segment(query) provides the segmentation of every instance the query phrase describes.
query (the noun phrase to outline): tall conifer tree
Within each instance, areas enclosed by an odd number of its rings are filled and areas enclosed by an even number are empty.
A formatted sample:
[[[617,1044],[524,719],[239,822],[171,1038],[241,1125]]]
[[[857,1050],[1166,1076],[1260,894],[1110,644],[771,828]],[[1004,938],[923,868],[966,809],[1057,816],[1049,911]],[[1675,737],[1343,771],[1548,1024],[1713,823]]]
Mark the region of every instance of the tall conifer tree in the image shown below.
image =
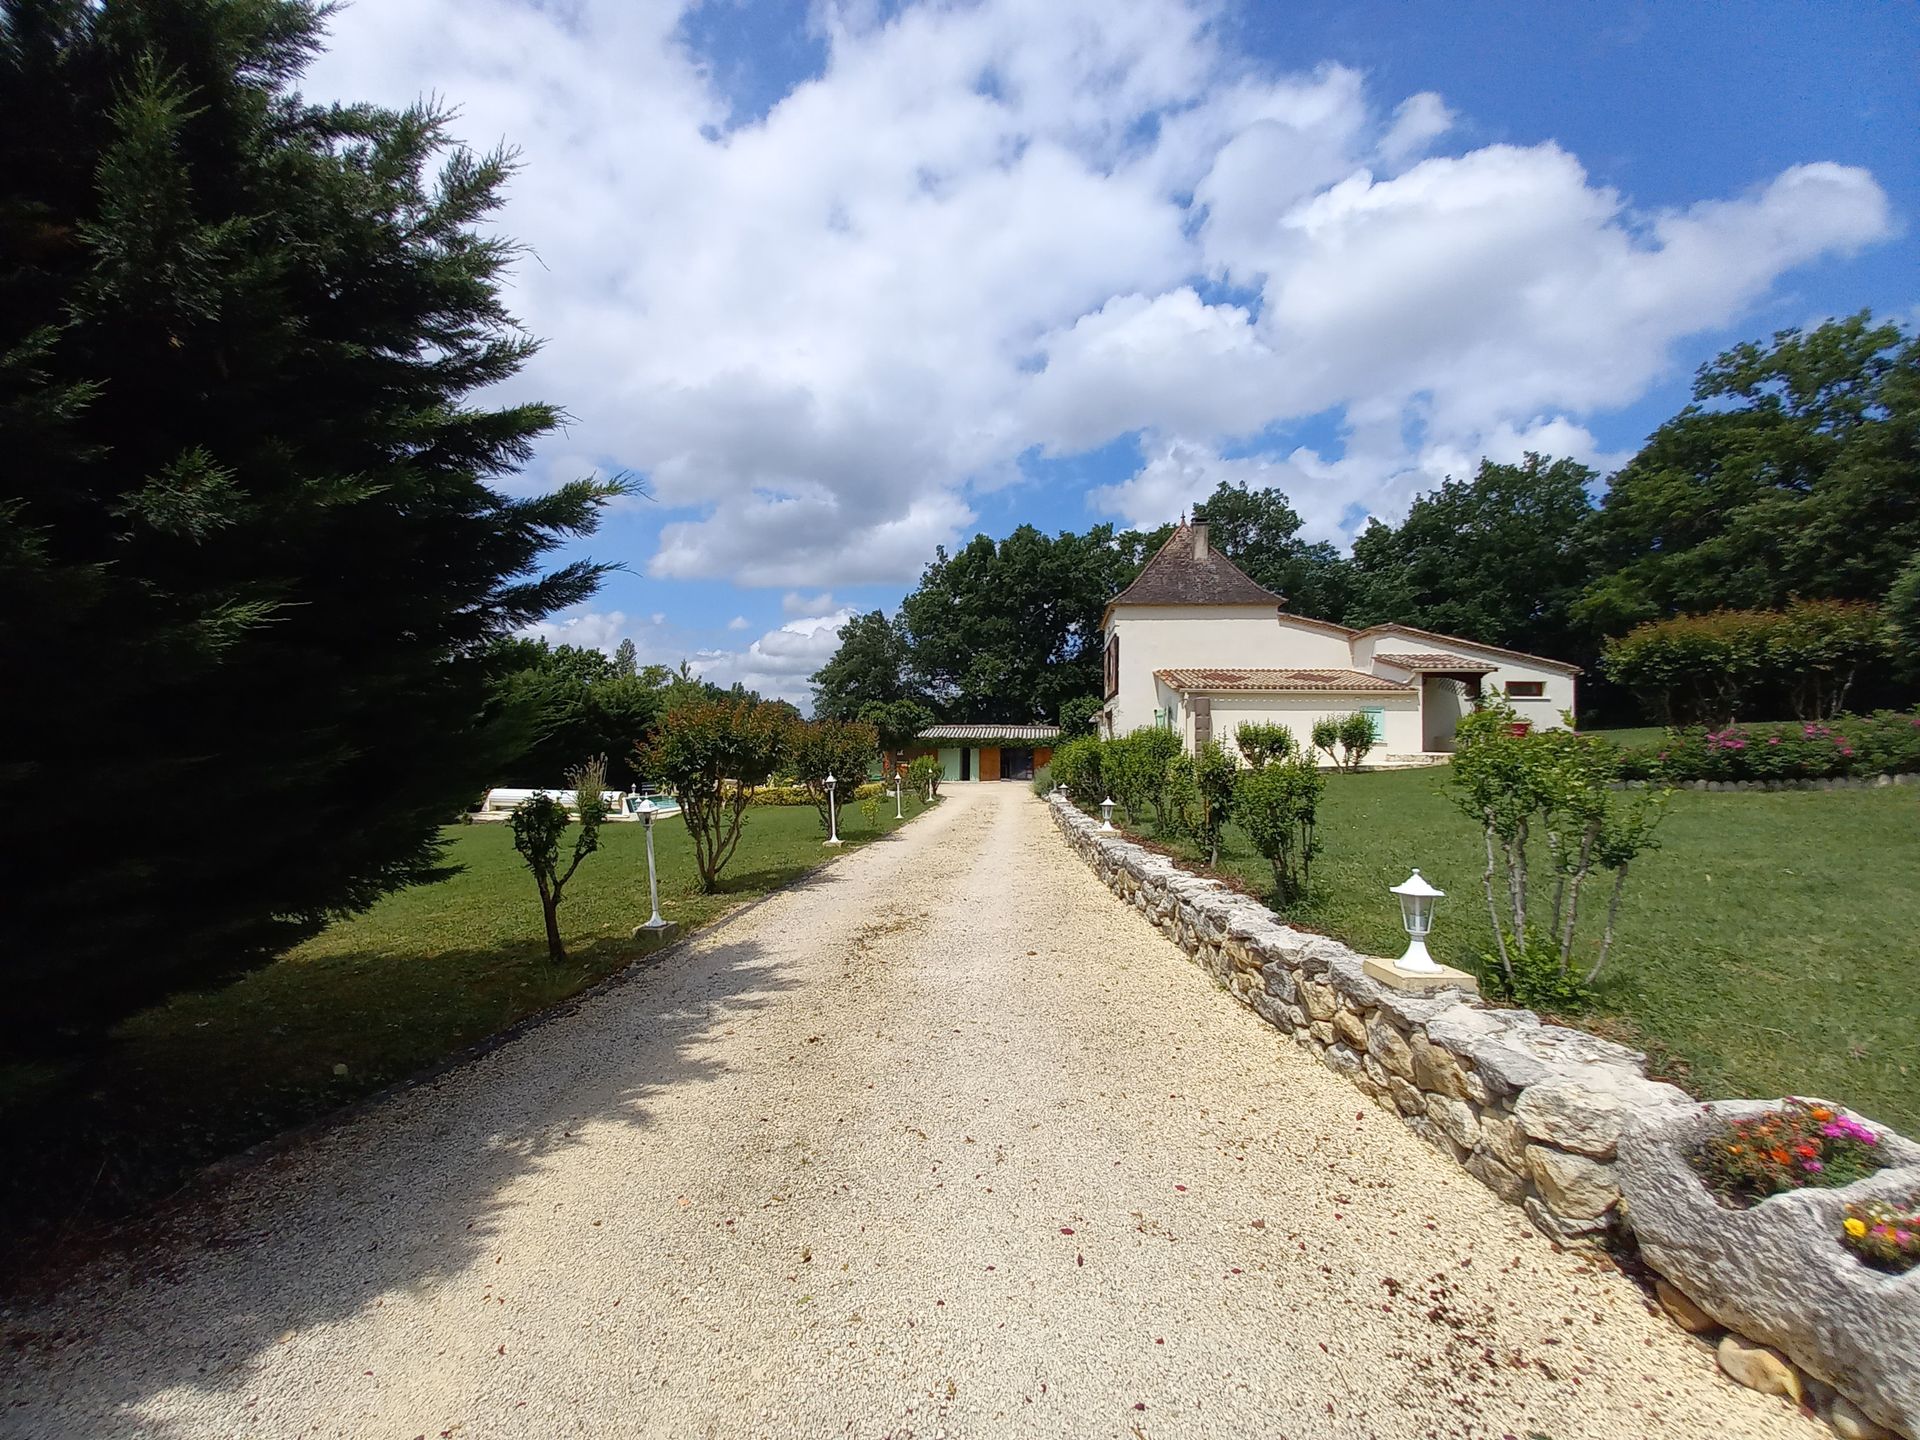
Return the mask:
[[[473,392],[513,377],[533,350],[499,296],[514,245],[476,227],[495,206],[512,159],[455,148],[441,110],[307,104],[292,87],[321,42],[325,6],[292,0],[0,0],[0,675],[0,868],[7,875],[0,1022],[15,1040],[86,1032],[175,990],[227,977],[393,889],[442,874],[438,827],[487,781],[505,718],[487,713],[486,645],[594,589],[603,568],[579,561],[540,574],[540,558],[563,537],[589,532],[617,482],[581,481],[533,498],[508,498],[488,483],[520,466],[560,414],[549,404],[474,405]]]

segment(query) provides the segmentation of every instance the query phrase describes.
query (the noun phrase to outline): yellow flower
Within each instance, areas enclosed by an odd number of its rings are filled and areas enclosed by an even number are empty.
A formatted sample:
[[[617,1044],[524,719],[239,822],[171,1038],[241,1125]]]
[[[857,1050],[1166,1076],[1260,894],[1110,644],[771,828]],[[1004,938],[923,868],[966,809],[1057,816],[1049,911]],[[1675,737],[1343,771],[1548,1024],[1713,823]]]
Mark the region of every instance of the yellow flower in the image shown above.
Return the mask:
[[[1857,1218],[1849,1217],[1844,1222],[1844,1229],[1851,1235],[1857,1238],[1865,1235],[1867,1227],[1863,1221]]]

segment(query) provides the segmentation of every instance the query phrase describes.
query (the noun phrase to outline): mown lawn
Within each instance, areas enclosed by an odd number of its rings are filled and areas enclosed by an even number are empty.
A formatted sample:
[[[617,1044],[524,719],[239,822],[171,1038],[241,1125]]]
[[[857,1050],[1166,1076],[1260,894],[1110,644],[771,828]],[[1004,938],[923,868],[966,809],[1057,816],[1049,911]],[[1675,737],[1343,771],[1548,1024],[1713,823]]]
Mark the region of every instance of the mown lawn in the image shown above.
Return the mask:
[[[1920,933],[1920,790],[1902,787],[1859,791],[1770,793],[1675,793],[1657,852],[1634,863],[1612,959],[1598,982],[1603,1027],[1620,1025],[1662,1065],[1690,1067],[1689,1085],[1706,1097],[1813,1094],[1847,1103],[1910,1134],[1920,1135],[1920,973],[1914,936]],[[1447,799],[1447,770],[1330,776],[1320,824],[1325,853],[1315,868],[1315,897],[1289,918],[1374,954],[1397,957],[1407,943],[1389,887],[1416,867],[1445,892],[1429,947],[1441,961],[1476,971],[1493,938],[1481,883],[1485,855],[1480,835]],[[1271,892],[1271,873],[1237,829],[1229,828],[1222,865],[1264,898]],[[1585,907],[1596,937],[1604,894]]]
[[[559,910],[570,962],[557,968],[547,958],[536,891],[503,823],[450,827],[449,857],[465,871],[444,883],[395,893],[366,914],[340,922],[268,967],[217,991],[184,995],[125,1022],[93,1065],[56,1069],[0,1066],[0,1124],[9,1136],[10,1164],[0,1171],[0,1223],[24,1229],[117,1215],[146,1206],[187,1179],[197,1168],[414,1074],[644,957],[652,945],[628,937],[648,916],[644,832],[638,824],[608,825],[601,851],[585,860]],[[662,913],[685,928],[696,927],[896,828],[889,797],[876,830],[856,807],[841,816],[846,851],[824,850],[818,815],[809,807],[756,807],[718,895],[700,893],[687,831],[676,817],[655,826]],[[924,808],[907,799],[909,821]]]

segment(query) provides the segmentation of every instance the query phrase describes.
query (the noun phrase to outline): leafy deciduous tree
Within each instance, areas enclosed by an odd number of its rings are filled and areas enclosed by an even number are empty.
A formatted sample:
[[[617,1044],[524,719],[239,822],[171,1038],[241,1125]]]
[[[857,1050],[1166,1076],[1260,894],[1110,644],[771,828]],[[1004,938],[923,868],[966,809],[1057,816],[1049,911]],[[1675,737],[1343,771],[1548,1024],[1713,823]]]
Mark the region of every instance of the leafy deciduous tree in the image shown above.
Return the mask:
[[[692,840],[703,889],[710,893],[718,889],[718,876],[737,848],[753,793],[788,761],[793,719],[790,709],[766,701],[696,699],[667,709],[649,740],[641,747],[640,764],[644,773],[667,781],[676,796]]]
[[[596,757],[572,769],[566,777],[575,794],[575,808],[580,822],[569,866],[563,874],[559,870],[559,847],[569,823],[567,809],[560,800],[542,791],[515,805],[509,819],[514,846],[534,875],[542,909],[549,958],[558,965],[567,959],[556,916],[566,887],[586,857],[598,850],[600,828],[607,815],[605,757]]]

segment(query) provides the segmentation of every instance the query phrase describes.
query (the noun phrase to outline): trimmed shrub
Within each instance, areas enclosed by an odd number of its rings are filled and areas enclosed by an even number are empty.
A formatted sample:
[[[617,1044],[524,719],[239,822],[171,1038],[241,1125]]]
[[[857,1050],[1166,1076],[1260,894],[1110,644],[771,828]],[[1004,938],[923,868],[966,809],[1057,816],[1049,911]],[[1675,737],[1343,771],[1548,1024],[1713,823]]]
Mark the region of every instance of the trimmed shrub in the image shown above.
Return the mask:
[[[1251,768],[1258,769],[1273,761],[1285,759],[1295,751],[1295,740],[1290,728],[1283,724],[1263,722],[1241,722],[1235,732],[1235,741],[1240,754]]]
[[[1128,825],[1137,825],[1148,809],[1152,809],[1157,829],[1167,829],[1171,821],[1167,794],[1168,766],[1181,752],[1181,739],[1172,731],[1159,728],[1141,728],[1119,738],[1102,742],[1101,780],[1124,810]]]
[[[1341,751],[1340,767],[1350,773],[1356,772],[1377,743],[1370,718],[1365,713],[1355,712],[1340,719],[1337,732]]]
[[[1036,769],[1031,785],[1033,792],[1036,796],[1044,797],[1050,793],[1054,783],[1050,767],[1042,765]]]
[[[1341,723],[1337,717],[1322,717],[1313,723],[1310,734],[1313,749],[1325,753],[1330,762],[1338,763],[1337,747],[1339,742]]]
[[[940,784],[944,776],[941,764],[937,756],[923,755],[911,761],[907,768],[906,776],[908,786],[930,803],[938,794]]]
[[[1326,779],[1310,754],[1268,764],[1239,777],[1235,790],[1233,813],[1257,851],[1271,863],[1275,883],[1274,908],[1283,909],[1302,901],[1309,890],[1312,859],[1322,851],[1317,836],[1317,805],[1325,789]]]
[[[1056,780],[1076,803],[1084,807],[1096,806],[1104,796],[1102,789],[1102,764],[1105,748],[1097,737],[1086,735],[1066,740],[1054,748],[1050,768]]]
[[[1801,718],[1819,719],[1837,716],[1848,689],[1862,667],[1888,654],[1888,632],[1879,607],[1857,601],[1798,601],[1780,611],[1726,610],[1647,623],[1606,644],[1600,665],[1609,678],[1631,690],[1652,715],[1671,726],[1731,724],[1743,703],[1758,691],[1779,691]]]

